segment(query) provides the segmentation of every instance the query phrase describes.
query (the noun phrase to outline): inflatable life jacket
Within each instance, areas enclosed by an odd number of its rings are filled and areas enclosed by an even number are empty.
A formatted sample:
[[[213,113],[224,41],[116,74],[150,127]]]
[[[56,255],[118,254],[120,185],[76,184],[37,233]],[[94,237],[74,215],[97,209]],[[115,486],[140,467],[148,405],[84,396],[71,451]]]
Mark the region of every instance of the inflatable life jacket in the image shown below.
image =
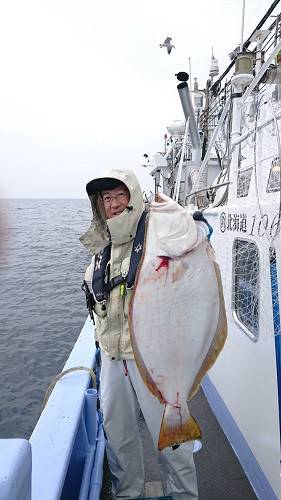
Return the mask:
[[[95,264],[92,281],[92,288],[95,301],[101,303],[107,299],[112,289],[116,286],[124,284],[124,291],[133,287],[135,279],[137,268],[140,262],[143,253],[143,249],[145,232],[145,226],[148,212],[144,211],[139,220],[136,233],[133,244],[128,273],[123,273],[110,279],[110,273],[109,264],[111,253],[111,244],[107,246],[95,256]]]

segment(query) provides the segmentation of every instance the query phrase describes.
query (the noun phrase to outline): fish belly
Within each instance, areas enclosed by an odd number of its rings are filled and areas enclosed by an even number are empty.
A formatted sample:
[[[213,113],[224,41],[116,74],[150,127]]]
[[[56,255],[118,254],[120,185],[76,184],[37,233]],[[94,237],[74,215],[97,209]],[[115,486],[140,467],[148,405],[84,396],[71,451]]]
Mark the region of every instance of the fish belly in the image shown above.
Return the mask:
[[[159,449],[184,441],[200,437],[200,429],[188,412],[187,399],[196,376],[210,348],[217,327],[219,308],[219,299],[218,286],[213,262],[208,258],[207,247],[208,243],[204,242],[195,249],[180,258],[157,257],[146,252],[138,277],[130,312],[132,343],[137,364],[146,385],[165,407],[158,445]]]

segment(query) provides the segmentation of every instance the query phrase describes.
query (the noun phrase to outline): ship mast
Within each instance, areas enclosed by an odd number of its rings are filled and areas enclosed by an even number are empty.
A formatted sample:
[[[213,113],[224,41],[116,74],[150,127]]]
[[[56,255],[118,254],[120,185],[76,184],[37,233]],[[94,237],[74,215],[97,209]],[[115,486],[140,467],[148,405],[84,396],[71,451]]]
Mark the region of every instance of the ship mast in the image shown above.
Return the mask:
[[[241,35],[240,48],[240,52],[243,52],[243,44],[244,32],[244,28],[245,12],[245,0],[243,0],[242,9],[242,14],[241,31]]]

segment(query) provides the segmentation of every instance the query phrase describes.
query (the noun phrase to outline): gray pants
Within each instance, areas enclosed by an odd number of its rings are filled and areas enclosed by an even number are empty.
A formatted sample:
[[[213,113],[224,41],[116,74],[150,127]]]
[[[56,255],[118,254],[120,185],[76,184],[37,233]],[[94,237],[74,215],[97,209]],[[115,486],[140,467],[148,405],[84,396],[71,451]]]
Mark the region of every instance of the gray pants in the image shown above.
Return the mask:
[[[144,470],[142,446],[137,419],[140,406],[155,447],[157,450],[159,432],[164,410],[157,398],[153,396],[143,382],[134,360],[126,360],[127,376],[123,361],[113,361],[102,352],[101,389],[101,403],[104,419],[104,427],[107,439],[107,455],[110,469],[113,476],[113,492],[116,498],[129,499],[136,498],[144,494]],[[197,481],[193,457],[193,442],[182,443],[176,450],[166,448],[157,454],[161,472],[164,495],[172,495],[175,500],[194,500],[198,498]]]

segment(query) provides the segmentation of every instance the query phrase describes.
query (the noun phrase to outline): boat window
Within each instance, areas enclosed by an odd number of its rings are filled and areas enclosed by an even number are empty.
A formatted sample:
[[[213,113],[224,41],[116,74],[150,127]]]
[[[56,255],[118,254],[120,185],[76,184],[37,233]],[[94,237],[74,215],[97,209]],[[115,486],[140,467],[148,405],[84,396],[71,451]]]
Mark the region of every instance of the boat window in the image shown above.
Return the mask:
[[[241,197],[245,197],[248,196],[252,172],[253,169],[254,168],[250,167],[242,171],[240,170],[238,171],[237,184],[237,198]]]
[[[235,320],[247,335],[253,340],[257,340],[259,332],[259,258],[258,249],[255,243],[251,241],[243,239],[235,239],[233,247],[233,280],[232,299],[233,315]]]
[[[266,191],[269,192],[273,192],[280,191],[280,165],[279,156],[276,156],[272,161]]]
[[[251,155],[249,151],[249,148],[245,142],[239,145],[238,163],[237,186],[237,198],[244,197],[248,196],[251,179],[253,168],[251,160],[252,160]]]

